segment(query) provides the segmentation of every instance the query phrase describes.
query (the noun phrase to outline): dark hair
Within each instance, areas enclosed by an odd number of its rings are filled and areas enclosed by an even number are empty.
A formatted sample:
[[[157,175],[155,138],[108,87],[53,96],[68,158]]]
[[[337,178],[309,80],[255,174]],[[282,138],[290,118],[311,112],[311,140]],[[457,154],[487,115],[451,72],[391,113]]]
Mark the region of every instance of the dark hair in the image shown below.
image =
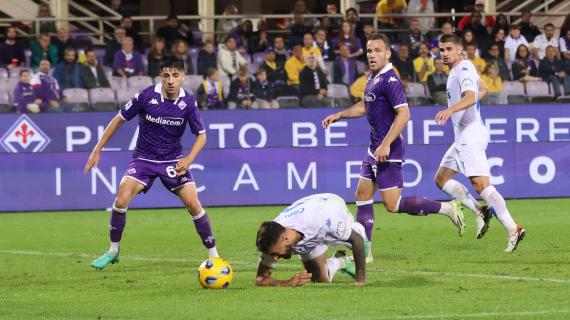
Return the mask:
[[[348,13],[352,11],[353,12],[357,15],[358,15],[358,13],[356,9],[352,7],[347,9],[346,8],[345,14],[348,15]]]
[[[89,52],[95,52],[95,50],[91,47],[84,50],[86,56]]]
[[[388,38],[385,34],[377,32],[374,32],[369,36],[367,40],[382,40],[385,44],[387,49],[389,50],[390,48],[390,42]]]
[[[443,35],[440,40],[440,43],[451,42],[457,45],[461,45],[461,40],[459,36],[455,34],[446,34],[448,35]]]
[[[215,68],[209,68],[207,71],[207,76],[209,77],[213,75],[213,74],[217,72],[217,69]]]
[[[160,66],[160,70],[166,69],[171,68],[169,69],[174,69],[184,71],[184,61],[173,56],[165,56],[161,61]]]
[[[236,38],[234,36],[230,35],[229,35],[225,37],[224,42],[225,43],[227,43],[230,39],[234,39],[232,40],[236,41]]]
[[[24,73],[30,73],[30,70],[28,69],[21,69],[19,73],[20,78]]]
[[[173,20],[178,20],[178,17],[176,15],[172,14],[171,14],[169,15],[168,15],[166,19],[167,21],[170,20],[175,19]]]
[[[512,24],[511,26],[510,24],[510,30],[514,30],[515,29],[520,30],[520,25],[516,24]]]
[[[548,23],[544,25],[545,30],[548,26],[549,27],[555,28],[553,24],[552,23]]]
[[[123,17],[122,15],[121,21],[123,21],[127,19],[133,20],[131,19],[133,18],[129,15],[124,15]]]
[[[256,246],[259,251],[264,253],[268,253],[270,247],[276,243],[280,239],[281,235],[285,232],[285,228],[277,222],[273,221],[266,221],[261,224],[258,230],[256,238]]]

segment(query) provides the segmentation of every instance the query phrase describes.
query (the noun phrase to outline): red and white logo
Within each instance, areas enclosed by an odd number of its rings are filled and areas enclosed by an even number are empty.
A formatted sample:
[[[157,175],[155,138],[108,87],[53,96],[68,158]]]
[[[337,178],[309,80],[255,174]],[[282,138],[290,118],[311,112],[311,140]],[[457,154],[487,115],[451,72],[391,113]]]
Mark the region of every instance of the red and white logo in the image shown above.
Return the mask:
[[[5,150],[10,153],[29,152],[42,152],[45,148],[51,141],[47,135],[26,115],[22,115],[2,137],[0,143]]]

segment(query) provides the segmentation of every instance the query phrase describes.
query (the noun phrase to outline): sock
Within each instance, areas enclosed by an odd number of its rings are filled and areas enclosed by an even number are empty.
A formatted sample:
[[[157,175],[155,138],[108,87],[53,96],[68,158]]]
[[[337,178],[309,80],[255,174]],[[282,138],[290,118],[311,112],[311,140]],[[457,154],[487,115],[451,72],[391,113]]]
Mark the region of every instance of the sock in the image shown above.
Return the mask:
[[[356,221],[360,223],[364,228],[367,238],[370,242],[372,239],[372,235],[374,224],[374,216],[373,199],[365,201],[356,201],[357,212],[356,213]]]
[[[215,258],[219,257],[219,255],[216,247],[215,246],[211,248],[208,248],[208,253],[210,258]]]
[[[494,186],[489,186],[483,190],[480,195],[488,204],[488,205],[493,207],[496,213],[498,219],[503,225],[509,234],[513,233],[516,229],[517,226],[507,208],[506,203],[504,199],[500,193],[496,190]]]
[[[332,257],[326,260],[326,261],[328,272],[328,276],[329,282],[332,282],[333,278],[337,271],[345,266],[345,263],[343,259],[336,257]]]
[[[126,221],[126,216],[127,208],[122,209],[116,207],[114,203],[113,204],[112,212],[111,214],[109,226],[110,230],[110,236],[111,244],[110,251],[114,252],[118,252],[119,248],[119,243],[122,237],[122,234],[125,227]]]
[[[424,216],[430,214],[436,213],[440,213],[442,203],[427,199],[426,197],[414,196],[410,196],[408,197],[400,197],[400,198],[393,212],[406,213],[410,215],[415,215]]]
[[[197,232],[202,240],[203,245],[208,249],[215,248],[215,239],[212,233],[209,218],[206,212],[202,208],[202,211],[196,216],[192,216],[195,226]]]
[[[470,209],[476,215],[480,212],[482,207],[480,203],[470,194],[465,186],[456,180],[450,179],[444,185],[442,189],[444,192],[453,198],[458,200],[464,205]]]

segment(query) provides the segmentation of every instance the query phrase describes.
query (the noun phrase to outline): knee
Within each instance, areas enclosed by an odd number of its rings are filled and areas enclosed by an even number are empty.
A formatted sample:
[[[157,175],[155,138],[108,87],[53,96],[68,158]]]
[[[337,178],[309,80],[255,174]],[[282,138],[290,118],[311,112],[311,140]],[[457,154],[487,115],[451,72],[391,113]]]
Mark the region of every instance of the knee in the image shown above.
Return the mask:
[[[372,194],[371,194],[365,190],[363,190],[357,189],[355,193],[355,200],[358,201],[365,201],[370,200],[372,199],[374,195]]]
[[[479,180],[472,180],[472,185],[474,189],[475,189],[478,194],[482,194],[480,193],[489,185],[483,181]]]
[[[188,211],[192,216],[196,216],[200,214],[203,210],[203,209],[200,202],[196,199],[194,200],[189,202],[186,206]]]
[[[397,205],[397,201],[389,200],[385,200],[384,199],[383,204],[387,211],[391,213],[395,213],[398,211],[396,207]]]
[[[119,194],[118,194],[114,202],[114,207],[120,209],[125,209],[128,207],[129,203],[129,201],[127,197],[123,195]]]
[[[443,187],[445,184],[449,179],[445,178],[444,176],[440,174],[436,174],[435,178],[434,176],[434,181],[436,185],[438,188],[443,189]]]

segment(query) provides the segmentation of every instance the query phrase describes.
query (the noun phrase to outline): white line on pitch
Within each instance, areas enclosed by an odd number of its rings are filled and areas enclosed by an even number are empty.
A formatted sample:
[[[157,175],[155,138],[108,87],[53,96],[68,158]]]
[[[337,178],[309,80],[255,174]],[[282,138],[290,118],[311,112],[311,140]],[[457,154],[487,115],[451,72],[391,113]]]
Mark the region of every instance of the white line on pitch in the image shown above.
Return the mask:
[[[543,278],[535,277],[529,277],[502,275],[481,274],[463,273],[441,272],[414,270],[383,269],[375,268],[370,268],[369,271],[375,271],[385,273],[393,273],[414,274],[445,277],[449,276],[458,277],[468,277],[520,281],[530,281],[570,284],[570,279]],[[84,253],[47,252],[20,250],[0,250],[0,254],[28,255],[33,256],[49,256],[72,257],[76,256],[86,258],[93,258],[97,257],[96,255]],[[200,263],[203,260],[182,258],[150,257],[132,256],[128,255],[126,256],[122,256],[122,259],[139,261],[160,262]],[[239,265],[249,265],[258,261],[255,257],[252,261],[240,261],[232,260],[230,264]],[[280,266],[280,269],[284,269],[289,266]]]
[[[570,310],[545,310],[543,311],[531,311],[509,312],[487,312],[479,313],[457,314],[445,314],[423,315],[390,316],[380,317],[374,319],[390,319],[401,320],[424,319],[434,319],[453,318],[457,318],[461,319],[466,318],[480,318],[497,317],[520,316],[524,317],[527,316],[548,315],[551,314],[566,314],[570,313]]]

